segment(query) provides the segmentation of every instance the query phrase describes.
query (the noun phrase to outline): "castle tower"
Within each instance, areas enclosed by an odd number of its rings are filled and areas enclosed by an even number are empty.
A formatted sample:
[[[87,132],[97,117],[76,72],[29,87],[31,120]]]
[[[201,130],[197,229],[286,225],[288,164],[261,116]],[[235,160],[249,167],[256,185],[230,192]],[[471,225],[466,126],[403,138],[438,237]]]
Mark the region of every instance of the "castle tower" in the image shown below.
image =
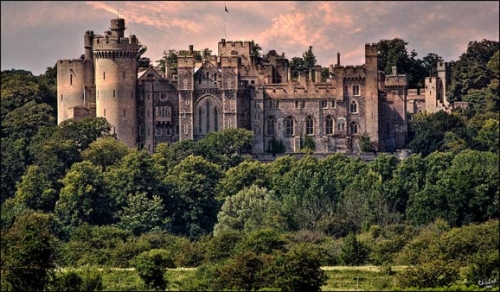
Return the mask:
[[[124,37],[125,23],[124,19],[119,18],[111,20],[111,24],[110,31],[105,32],[105,36],[95,36],[93,43],[93,54],[95,61],[95,81],[97,94],[96,97],[96,117],[105,117],[112,127],[110,131],[130,147],[136,147],[138,130],[137,127],[136,90],[137,68],[137,63],[136,59],[139,48],[139,43],[134,34],[128,38]]]
[[[179,107],[179,140],[190,140],[194,139],[193,127],[194,119],[193,115],[194,107],[194,99],[193,95],[194,89],[194,66],[195,68],[194,51],[190,45],[189,55],[177,56],[178,66],[178,77]]]
[[[59,60],[57,63],[57,85],[58,107],[58,124],[65,120],[73,118],[77,120],[86,117],[95,117],[95,97],[94,74],[94,64],[92,50],[92,43],[94,36],[93,31],[87,31],[84,35],[84,41],[85,55],[78,59],[66,60]]]
[[[440,89],[438,93],[438,98],[447,108],[450,104],[447,95],[446,94],[447,89],[450,83],[450,64],[447,62],[439,62],[437,65],[437,71],[439,80],[440,78],[441,84]]]
[[[369,136],[371,141],[380,141],[379,132],[379,104],[378,81],[378,71],[377,56],[378,48],[376,43],[371,44],[367,43],[365,46],[365,66],[366,70],[365,93],[365,114],[366,126],[365,128]]]

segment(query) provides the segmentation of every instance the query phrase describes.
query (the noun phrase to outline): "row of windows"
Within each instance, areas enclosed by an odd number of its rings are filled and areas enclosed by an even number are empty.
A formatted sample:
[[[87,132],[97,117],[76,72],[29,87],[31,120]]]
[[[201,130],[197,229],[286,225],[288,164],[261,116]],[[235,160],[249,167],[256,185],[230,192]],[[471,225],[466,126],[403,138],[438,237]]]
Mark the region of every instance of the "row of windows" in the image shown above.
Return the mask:
[[[352,88],[352,95],[355,96],[359,96],[360,94],[360,89],[359,85],[353,85]],[[348,85],[344,85],[344,94],[345,96],[349,95],[348,89]]]
[[[155,128],[155,135],[158,136],[162,136],[164,133],[166,136],[170,136],[174,134],[173,132],[174,132],[171,124],[169,124],[163,125],[157,124]],[[144,126],[142,123],[139,127],[139,136],[144,136]],[[175,128],[175,133],[179,135],[179,127],[178,124]],[[151,131],[149,127],[147,130],[148,137],[151,133]]]
[[[294,126],[295,122],[292,117],[288,117],[284,122],[284,132],[286,136],[293,136],[295,132]],[[325,134],[330,135],[334,134],[334,120],[331,116],[327,116],[325,120]],[[306,135],[314,135],[314,119],[309,115],[306,119],[305,129],[306,131]],[[267,121],[267,135],[275,135],[276,121],[274,117],[270,117]],[[346,130],[345,125],[345,119],[338,119],[336,126],[336,131],[342,132]],[[358,134],[358,126],[356,122],[352,122],[350,125],[350,134]]]

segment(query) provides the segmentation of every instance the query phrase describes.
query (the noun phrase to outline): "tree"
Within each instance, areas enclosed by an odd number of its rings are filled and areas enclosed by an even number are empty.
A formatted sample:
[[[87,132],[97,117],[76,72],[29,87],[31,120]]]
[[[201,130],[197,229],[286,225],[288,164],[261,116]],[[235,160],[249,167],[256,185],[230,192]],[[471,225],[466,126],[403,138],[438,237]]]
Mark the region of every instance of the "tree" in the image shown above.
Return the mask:
[[[168,216],[171,218],[172,231],[176,234],[186,235],[193,239],[205,234],[210,233],[216,221],[219,206],[215,198],[215,187],[222,175],[221,171],[219,166],[204,159],[198,156],[189,156],[169,171],[165,179],[165,183],[170,186],[171,190],[169,194]]]
[[[119,162],[125,155],[129,154],[131,149],[129,149],[127,145],[121,141],[112,137],[103,137],[90,144],[88,148],[83,151],[81,155],[83,159],[91,162],[97,166],[101,166],[104,173],[107,167],[111,166]]]
[[[215,288],[230,289],[240,291],[256,291],[264,287],[269,281],[265,276],[264,272],[266,267],[266,262],[264,258],[252,252],[238,254],[216,270],[216,277],[214,277],[215,283],[213,284]]]
[[[461,101],[467,94],[468,96],[470,90],[474,89],[478,90],[487,87],[490,82],[492,74],[494,76],[494,71],[488,70],[488,63],[495,53],[499,51],[499,42],[484,39],[481,41],[472,41],[468,43],[467,51],[460,56],[457,62],[452,63],[452,70],[449,89],[447,91],[447,95],[451,101]]]
[[[262,51],[262,47],[257,43],[256,44],[254,40],[250,41],[251,51],[251,56],[257,58],[261,57],[261,55],[260,51]]]
[[[18,184],[15,196],[15,202],[33,210],[38,210],[44,212],[53,212],[58,196],[57,195],[57,191],[51,187],[50,178],[46,174],[42,172],[39,166],[35,165],[30,165],[26,173],[22,178],[21,182]]]
[[[87,161],[73,164],[71,168],[62,180],[63,187],[60,192],[59,200],[56,205],[55,212],[60,220],[64,228],[70,229],[78,226],[86,222],[92,225],[97,225],[110,224],[113,220],[113,209],[114,203],[112,197],[103,189],[104,181],[103,174],[100,168]]]
[[[1,258],[2,282],[2,290],[25,291],[37,291],[44,290],[50,282],[55,266],[54,262],[55,244],[55,238],[51,233],[52,218],[51,215],[34,212],[27,212],[18,216],[12,226],[7,231],[2,230],[2,254]]]
[[[166,250],[158,249],[152,249],[152,250],[139,254],[131,263],[134,268],[144,282],[147,288],[151,288],[157,290],[164,291],[168,284],[168,283],[164,275],[165,275],[167,268],[175,268],[173,261],[169,258],[169,254]]]
[[[481,129],[478,133],[478,136],[474,139],[477,141],[487,150],[489,151],[498,153],[500,141],[499,140],[499,121],[492,119],[488,119]]]
[[[119,221],[118,226],[124,229],[132,232],[136,236],[154,229],[160,228],[166,226],[165,209],[162,200],[159,196],[153,194],[152,199],[148,198],[144,192],[139,194],[129,194],[125,205],[122,210],[119,210],[117,216]]]
[[[243,189],[233,196],[227,198],[221,208],[221,211],[217,214],[218,222],[214,228],[214,234],[216,235],[226,230],[250,231],[268,227],[282,227],[284,219],[280,213],[280,203],[276,198],[273,191],[269,191],[265,188],[261,188],[253,184],[250,188]]]
[[[294,246],[287,252],[276,259],[277,273],[275,277],[274,287],[280,287],[281,291],[321,291],[321,287],[326,283],[327,277],[324,271],[320,267],[320,254],[314,247],[309,244],[302,243]]]
[[[315,65],[317,61],[314,53],[313,52],[313,47],[311,46],[309,46],[308,50],[303,53],[304,67],[309,71],[313,70]],[[315,75],[313,73],[313,79]]]
[[[368,257],[368,252],[367,248],[360,243],[356,237],[355,233],[351,233],[345,237],[343,241],[343,245],[341,248],[342,251],[340,257],[342,261],[345,265],[354,266],[358,266],[364,264]]]
[[[260,187],[268,187],[269,185],[267,171],[265,165],[257,161],[243,161],[242,163],[229,169],[225,172],[224,176],[218,183],[216,189],[218,199],[222,201],[236,194],[246,187],[249,187],[253,185]]]

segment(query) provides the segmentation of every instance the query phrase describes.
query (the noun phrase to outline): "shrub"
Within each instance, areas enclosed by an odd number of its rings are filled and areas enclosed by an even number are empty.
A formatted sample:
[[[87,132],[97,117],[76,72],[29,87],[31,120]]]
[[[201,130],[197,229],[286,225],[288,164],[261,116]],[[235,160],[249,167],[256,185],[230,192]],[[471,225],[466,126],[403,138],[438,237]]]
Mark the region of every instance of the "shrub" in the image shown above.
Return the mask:
[[[145,284],[148,288],[152,288],[156,290],[164,290],[167,286],[167,281],[164,276],[167,268],[176,268],[172,260],[171,260],[167,251],[162,249],[155,249],[139,254],[131,263],[134,268]]]

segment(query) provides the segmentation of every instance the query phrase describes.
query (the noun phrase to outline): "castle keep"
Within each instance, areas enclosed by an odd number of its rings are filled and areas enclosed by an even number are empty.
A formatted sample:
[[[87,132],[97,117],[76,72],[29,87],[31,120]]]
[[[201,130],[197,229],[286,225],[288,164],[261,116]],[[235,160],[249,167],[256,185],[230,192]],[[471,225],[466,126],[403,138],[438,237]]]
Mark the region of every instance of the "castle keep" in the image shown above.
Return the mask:
[[[389,76],[377,69],[377,44],[365,44],[365,64],[356,66],[344,66],[340,64],[340,54],[337,54],[337,64],[329,66],[329,77],[322,82],[320,65],[307,72],[300,72],[297,79],[293,81],[288,59],[272,50],[261,58],[253,57],[252,42],[220,40],[217,54],[200,61],[196,61],[193,46],[189,47],[188,53],[177,57],[178,67],[176,76],[167,68],[166,72],[153,67],[138,72],[137,56],[140,45],[135,35],[124,37],[125,19],[112,19],[110,30],[99,36],[88,30],[84,35],[85,54],[79,59],[58,60],[57,67],[58,123],[71,118],[105,117],[112,126],[112,132],[129,146],[143,148],[152,152],[158,143],[173,143],[180,140],[203,138],[210,132],[231,128],[245,128],[253,131],[255,142],[251,153],[258,155],[265,154],[277,144],[283,145],[285,153],[298,152],[307,136],[315,142],[315,153],[360,152],[359,135],[366,133],[379,151],[392,152],[405,147],[409,117],[420,111],[435,112],[442,109],[448,110],[452,107],[445,96],[446,86],[449,81],[449,67],[447,63],[438,64],[438,77],[426,77],[423,93],[409,88],[406,75],[398,74],[396,67]]]

